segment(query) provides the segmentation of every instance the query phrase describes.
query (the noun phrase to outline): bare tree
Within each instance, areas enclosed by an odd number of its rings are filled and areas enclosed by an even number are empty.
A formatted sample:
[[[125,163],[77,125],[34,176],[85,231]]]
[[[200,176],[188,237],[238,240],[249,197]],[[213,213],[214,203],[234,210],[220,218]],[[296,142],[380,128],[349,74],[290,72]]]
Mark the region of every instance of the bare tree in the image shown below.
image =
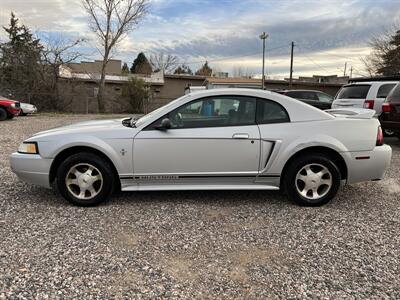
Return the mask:
[[[370,76],[378,74],[380,69],[384,68],[384,58],[387,54],[392,48],[391,41],[393,36],[396,32],[400,26],[399,22],[395,22],[391,27],[386,29],[378,35],[374,35],[370,40],[369,44],[372,48],[371,52],[368,56],[359,58],[364,65],[365,70],[367,71]]]
[[[84,55],[76,48],[80,45],[86,40],[82,38],[74,39],[70,39],[60,34],[58,35],[51,35],[45,36],[42,40],[45,44],[43,52],[43,57],[45,72],[50,72],[52,80],[51,85],[51,89],[55,92],[56,109],[63,109],[63,105],[60,107],[59,81],[60,77],[60,69],[62,66],[75,61]]]
[[[142,18],[147,14],[148,8],[148,0],[81,0],[84,8],[89,16],[89,25],[91,29],[96,35],[100,45],[99,49],[103,58],[97,98],[99,111],[104,113],[104,92],[106,72],[106,67],[114,48],[128,33],[132,31]]]
[[[162,70],[165,73],[171,73],[177,66],[179,62],[178,61],[178,57],[170,54],[167,55],[163,53],[159,53],[157,54],[152,54],[150,57],[150,63],[153,69],[153,71],[158,71]]]

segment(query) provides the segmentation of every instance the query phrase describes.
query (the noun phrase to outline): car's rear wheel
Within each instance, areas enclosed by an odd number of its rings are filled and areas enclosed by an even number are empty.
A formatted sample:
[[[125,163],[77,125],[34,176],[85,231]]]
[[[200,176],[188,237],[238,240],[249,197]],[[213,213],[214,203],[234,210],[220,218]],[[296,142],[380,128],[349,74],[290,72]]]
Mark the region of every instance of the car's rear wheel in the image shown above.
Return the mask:
[[[290,199],[302,206],[320,206],[325,204],[335,197],[339,189],[341,177],[339,169],[331,159],[321,154],[314,154],[296,158],[288,167],[284,180],[284,188]]]
[[[7,119],[7,115],[8,115],[6,110],[0,107],[0,121],[3,121]]]
[[[96,154],[86,153],[78,153],[71,156],[62,162],[58,169],[56,181],[58,189],[65,199],[75,205],[82,206],[92,206],[97,205],[107,200],[111,195],[113,191],[115,183],[115,178],[110,163]]]

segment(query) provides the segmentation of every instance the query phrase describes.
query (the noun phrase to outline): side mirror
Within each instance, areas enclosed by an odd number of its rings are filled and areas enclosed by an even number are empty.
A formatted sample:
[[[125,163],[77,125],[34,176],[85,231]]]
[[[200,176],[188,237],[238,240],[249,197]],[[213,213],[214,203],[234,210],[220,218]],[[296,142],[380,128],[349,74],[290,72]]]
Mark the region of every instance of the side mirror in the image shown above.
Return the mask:
[[[160,130],[165,131],[172,128],[172,124],[170,120],[171,119],[165,118],[161,121],[161,122],[160,126],[157,126],[156,129]]]

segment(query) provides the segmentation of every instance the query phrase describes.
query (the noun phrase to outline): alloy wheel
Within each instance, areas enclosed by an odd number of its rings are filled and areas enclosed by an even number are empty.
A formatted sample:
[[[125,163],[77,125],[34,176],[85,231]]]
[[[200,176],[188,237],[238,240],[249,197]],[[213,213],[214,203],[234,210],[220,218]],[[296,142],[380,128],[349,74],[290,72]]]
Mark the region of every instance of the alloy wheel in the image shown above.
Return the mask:
[[[295,183],[297,191],[300,195],[308,200],[314,201],[318,200],[326,195],[330,190],[333,184],[332,175],[328,168],[320,164],[312,163],[314,164],[308,164],[301,168],[297,173]]]
[[[81,200],[89,200],[95,197],[101,192],[103,184],[103,177],[100,171],[94,166],[90,164],[86,163],[77,164],[70,168],[65,179],[65,183],[68,190],[73,196]]]

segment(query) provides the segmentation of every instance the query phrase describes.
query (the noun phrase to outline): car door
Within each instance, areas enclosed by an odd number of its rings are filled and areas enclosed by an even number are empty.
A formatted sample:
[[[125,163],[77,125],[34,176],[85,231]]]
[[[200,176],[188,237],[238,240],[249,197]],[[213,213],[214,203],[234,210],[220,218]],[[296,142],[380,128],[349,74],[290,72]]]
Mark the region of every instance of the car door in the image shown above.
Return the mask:
[[[136,178],[145,184],[150,181],[154,183],[167,182],[172,180],[176,183],[181,179],[203,177],[222,177],[226,178],[238,176],[254,179],[258,173],[260,154],[260,137],[259,130],[255,122],[256,99],[242,96],[213,96],[194,100],[172,111],[144,129],[134,138],[134,173]],[[159,130],[160,122],[167,117],[173,125],[169,130]]]

